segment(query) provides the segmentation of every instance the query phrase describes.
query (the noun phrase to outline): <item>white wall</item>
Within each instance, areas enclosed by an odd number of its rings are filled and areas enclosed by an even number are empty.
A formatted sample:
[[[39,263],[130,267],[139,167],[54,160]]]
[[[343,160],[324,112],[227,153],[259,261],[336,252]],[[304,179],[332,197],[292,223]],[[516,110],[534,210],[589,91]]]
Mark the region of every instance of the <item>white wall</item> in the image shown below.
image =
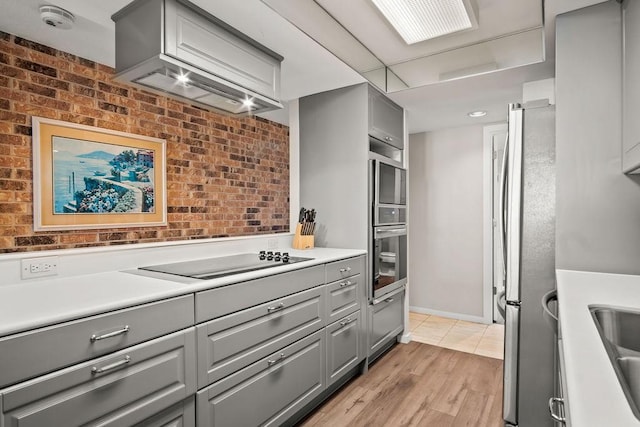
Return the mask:
[[[411,233],[409,237],[410,259],[409,272],[411,290],[409,304],[413,310],[438,314],[447,314],[454,317],[471,320],[482,320],[483,310],[483,125],[463,127],[410,135],[410,154],[409,161]]]
[[[559,16],[556,22],[557,34],[556,41],[557,187],[556,268],[635,274],[640,274],[640,178],[627,176],[621,173],[621,97],[622,85],[621,14],[619,5],[612,1]]]

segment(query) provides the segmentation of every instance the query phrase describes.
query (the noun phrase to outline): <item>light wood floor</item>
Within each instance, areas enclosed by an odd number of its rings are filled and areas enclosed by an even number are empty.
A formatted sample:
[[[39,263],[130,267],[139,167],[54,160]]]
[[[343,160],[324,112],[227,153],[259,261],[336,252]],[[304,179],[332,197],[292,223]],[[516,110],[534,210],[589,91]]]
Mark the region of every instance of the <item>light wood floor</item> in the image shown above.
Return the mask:
[[[502,426],[502,360],[495,359],[416,342],[399,344],[372,366],[367,374],[359,376],[346,385],[299,425],[306,427],[327,426],[372,427],[421,426],[438,427],[454,426],[495,427]]]

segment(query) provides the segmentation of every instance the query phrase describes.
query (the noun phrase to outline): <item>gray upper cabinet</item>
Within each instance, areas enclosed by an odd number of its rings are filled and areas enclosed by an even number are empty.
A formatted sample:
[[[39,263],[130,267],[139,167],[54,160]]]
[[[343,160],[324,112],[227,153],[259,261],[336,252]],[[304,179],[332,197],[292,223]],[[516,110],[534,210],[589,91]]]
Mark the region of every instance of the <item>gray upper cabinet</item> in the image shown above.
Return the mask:
[[[273,99],[279,99],[280,93],[280,61],[264,52],[253,47],[247,42],[220,25],[216,25],[211,20],[178,2],[172,1],[165,1],[165,49],[166,53],[202,69],[237,83],[242,86]]]
[[[624,39],[624,64],[623,71],[624,75],[623,86],[623,141],[622,158],[624,173],[640,174],[640,119],[640,77],[640,30],[640,1],[630,0],[623,5]]]
[[[403,109],[374,88],[369,85],[369,135],[377,139],[400,149],[404,149],[404,116]]]

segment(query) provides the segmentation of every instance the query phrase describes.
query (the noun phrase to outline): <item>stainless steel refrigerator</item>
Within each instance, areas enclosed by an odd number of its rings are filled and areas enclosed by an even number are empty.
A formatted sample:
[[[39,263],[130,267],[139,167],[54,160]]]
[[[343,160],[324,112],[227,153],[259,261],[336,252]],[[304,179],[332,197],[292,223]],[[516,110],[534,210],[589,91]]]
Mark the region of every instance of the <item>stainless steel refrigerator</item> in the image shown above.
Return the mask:
[[[508,137],[503,160],[501,205],[502,217],[499,222],[501,226],[505,273],[505,297],[503,303],[505,314],[504,390],[503,413],[506,426],[537,427],[553,425],[548,410],[548,401],[554,391],[554,335],[543,319],[541,301],[544,294],[555,287],[555,108],[545,103],[541,106],[522,107],[518,104],[509,104]]]

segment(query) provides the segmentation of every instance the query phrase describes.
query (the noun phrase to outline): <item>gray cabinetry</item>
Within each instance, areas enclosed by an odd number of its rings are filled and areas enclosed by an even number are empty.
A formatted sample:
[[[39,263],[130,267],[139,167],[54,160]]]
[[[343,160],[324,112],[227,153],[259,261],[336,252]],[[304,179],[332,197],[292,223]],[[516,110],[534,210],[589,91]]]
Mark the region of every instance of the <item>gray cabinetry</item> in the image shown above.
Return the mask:
[[[399,149],[404,149],[404,116],[403,109],[374,88],[369,85],[369,127],[368,131],[370,136],[393,146]]]
[[[193,295],[180,297],[129,308],[48,327],[0,338],[0,387],[11,384],[102,355],[185,328],[193,325]]]
[[[168,408],[140,423],[135,425],[135,427],[196,427],[195,410],[195,395],[193,395],[179,403]]]
[[[109,425],[131,425],[141,422],[192,395],[196,390],[195,365],[195,330],[191,328],[185,331],[175,333],[96,359],[25,382],[2,391],[3,412],[1,425],[14,426],[77,426],[90,424]]]
[[[199,392],[197,396],[197,420],[199,426],[213,426],[217,427],[232,426],[276,426],[281,424],[322,392],[325,387],[325,333],[321,330],[275,352]]]
[[[362,290],[364,286],[361,274],[354,276],[331,283],[326,286],[327,298],[327,307],[328,321],[331,322],[336,320],[343,316],[356,310],[360,309]]]
[[[205,17],[177,1],[169,0],[165,2],[165,45],[166,53],[209,72],[273,99],[279,99],[280,93],[280,60],[256,48],[221,23],[217,23],[209,16]]]
[[[197,326],[198,344],[198,387],[203,387],[228,375],[317,330],[325,326],[324,288],[320,286],[228,315]]]
[[[326,328],[327,360],[327,386],[332,384],[353,368],[356,367],[363,357],[362,352],[362,341],[364,337],[360,312],[359,309],[357,312],[350,314],[330,325]]]
[[[323,265],[319,265],[291,272],[269,276],[263,278],[207,290],[196,294],[195,309],[196,322],[202,322],[272,300],[324,284],[325,277]]]
[[[623,166],[623,171],[627,173],[640,173],[640,120],[637,119],[640,115],[640,75],[640,1],[630,0],[624,3],[623,9],[624,35],[623,102],[623,148],[622,152]]]
[[[328,283],[326,287],[327,297],[327,308],[328,324],[344,316],[361,308],[361,304],[365,301],[366,297],[365,280],[365,257],[363,256],[333,262],[326,265],[326,279]]]
[[[374,356],[387,345],[392,337],[396,336],[402,331],[404,326],[403,322],[404,290],[396,293],[392,293],[387,297],[370,306],[369,315],[369,356]]]

